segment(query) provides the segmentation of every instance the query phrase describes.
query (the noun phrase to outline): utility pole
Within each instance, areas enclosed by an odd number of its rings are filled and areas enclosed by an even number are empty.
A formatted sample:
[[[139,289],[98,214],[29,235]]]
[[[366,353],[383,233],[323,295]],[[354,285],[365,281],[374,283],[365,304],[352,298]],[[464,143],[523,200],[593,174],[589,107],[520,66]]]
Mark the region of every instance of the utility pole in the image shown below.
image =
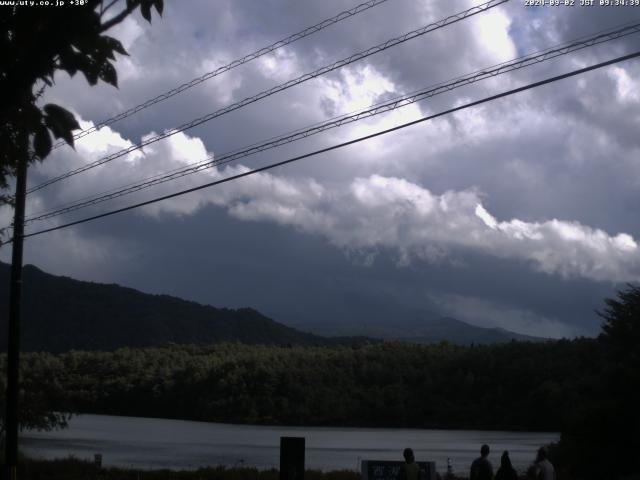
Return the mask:
[[[20,341],[20,332],[22,285],[23,244],[26,192],[26,187],[28,155],[28,136],[26,132],[21,134],[25,155],[17,165],[12,247],[12,261],[11,270],[8,333],[8,346],[6,408],[6,431],[5,458],[8,480],[17,480],[18,451],[19,371]]]

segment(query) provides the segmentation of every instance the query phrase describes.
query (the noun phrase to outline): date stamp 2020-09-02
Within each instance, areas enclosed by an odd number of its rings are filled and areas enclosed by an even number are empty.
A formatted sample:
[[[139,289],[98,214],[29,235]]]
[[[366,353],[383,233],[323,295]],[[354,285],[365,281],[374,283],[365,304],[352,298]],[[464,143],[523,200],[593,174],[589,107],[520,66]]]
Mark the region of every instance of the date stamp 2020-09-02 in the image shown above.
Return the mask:
[[[616,6],[621,7],[640,7],[640,0],[523,0],[525,7],[580,7],[603,6],[612,7]]]

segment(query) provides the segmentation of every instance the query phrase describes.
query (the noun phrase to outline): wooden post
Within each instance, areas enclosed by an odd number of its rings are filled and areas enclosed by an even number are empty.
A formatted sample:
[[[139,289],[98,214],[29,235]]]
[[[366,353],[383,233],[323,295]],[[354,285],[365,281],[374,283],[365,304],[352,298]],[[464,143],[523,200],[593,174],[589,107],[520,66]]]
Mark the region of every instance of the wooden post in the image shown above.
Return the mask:
[[[19,161],[17,166],[12,248],[12,263],[11,267],[8,336],[6,408],[6,434],[5,457],[7,472],[6,478],[10,480],[17,480],[18,451],[19,385],[20,328],[22,291],[22,282],[23,244],[27,170],[27,157]],[[22,136],[24,152],[28,152],[28,136],[25,132]]]
[[[280,480],[304,480],[305,464],[305,437],[281,437],[280,442]]]

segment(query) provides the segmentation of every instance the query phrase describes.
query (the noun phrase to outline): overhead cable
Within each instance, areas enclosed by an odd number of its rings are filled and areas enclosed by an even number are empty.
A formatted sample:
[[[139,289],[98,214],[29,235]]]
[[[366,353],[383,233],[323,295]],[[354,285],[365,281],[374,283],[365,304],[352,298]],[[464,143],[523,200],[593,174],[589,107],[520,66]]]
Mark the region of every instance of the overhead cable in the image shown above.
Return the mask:
[[[343,116],[260,143],[218,156],[211,156],[204,160],[160,174],[96,195],[83,198],[46,212],[35,214],[27,218],[25,222],[30,222],[47,219],[104,202],[217,166],[229,163],[241,158],[299,140],[324,131],[383,113],[388,112],[460,87],[536,64],[592,46],[640,32],[640,23],[637,23],[596,35],[524,56],[456,78],[371,107],[361,111]]]
[[[29,189],[26,193],[32,193],[62,180],[86,171],[109,162],[141,148],[202,124],[220,116],[312,79],[320,76],[405,42],[486,11],[510,0],[489,0],[491,1],[473,7],[461,12],[389,40],[366,50],[352,55],[344,59],[293,79],[235,103],[158,135],[146,139],[141,142],[51,179]]]
[[[74,134],[73,138],[77,140],[96,131],[102,127],[107,126],[132,115],[153,105],[163,101],[212,78],[265,55],[273,52],[278,49],[302,39],[330,26],[367,10],[387,1],[388,0],[369,0],[354,7],[287,37],[233,61],[212,71],[206,73],[183,84],[103,121],[87,129]],[[67,143],[61,140],[54,145],[54,149]]]
[[[613,59],[536,82],[446,110],[441,112],[345,142],[321,149],[235,175],[160,197],[71,222],[25,234],[24,238],[31,237],[85,223],[146,206],[225,183],[288,164],[304,159],[351,145],[396,131],[427,121],[466,109],[548,84],[631,59],[635,58],[640,56],[640,50],[631,54],[625,55]],[[11,243],[11,239],[4,243]]]

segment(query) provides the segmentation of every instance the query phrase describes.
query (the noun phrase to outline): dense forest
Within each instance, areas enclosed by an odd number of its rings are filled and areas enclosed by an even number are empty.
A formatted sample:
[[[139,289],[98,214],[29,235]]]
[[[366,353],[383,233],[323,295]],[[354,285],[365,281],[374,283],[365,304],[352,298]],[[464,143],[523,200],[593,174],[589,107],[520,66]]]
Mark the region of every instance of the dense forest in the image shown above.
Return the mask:
[[[430,346],[392,343],[359,346],[303,347],[252,346],[237,344],[224,344],[208,347],[182,346],[142,349],[121,349],[114,352],[71,352],[58,355],[30,353],[23,356],[24,382],[27,397],[37,399],[44,395],[54,410],[125,415],[165,417],[208,421],[300,425],[330,425],[549,430],[559,430],[591,383],[600,363],[595,340],[581,340],[540,343],[512,343],[492,346],[462,347],[444,344]]]

